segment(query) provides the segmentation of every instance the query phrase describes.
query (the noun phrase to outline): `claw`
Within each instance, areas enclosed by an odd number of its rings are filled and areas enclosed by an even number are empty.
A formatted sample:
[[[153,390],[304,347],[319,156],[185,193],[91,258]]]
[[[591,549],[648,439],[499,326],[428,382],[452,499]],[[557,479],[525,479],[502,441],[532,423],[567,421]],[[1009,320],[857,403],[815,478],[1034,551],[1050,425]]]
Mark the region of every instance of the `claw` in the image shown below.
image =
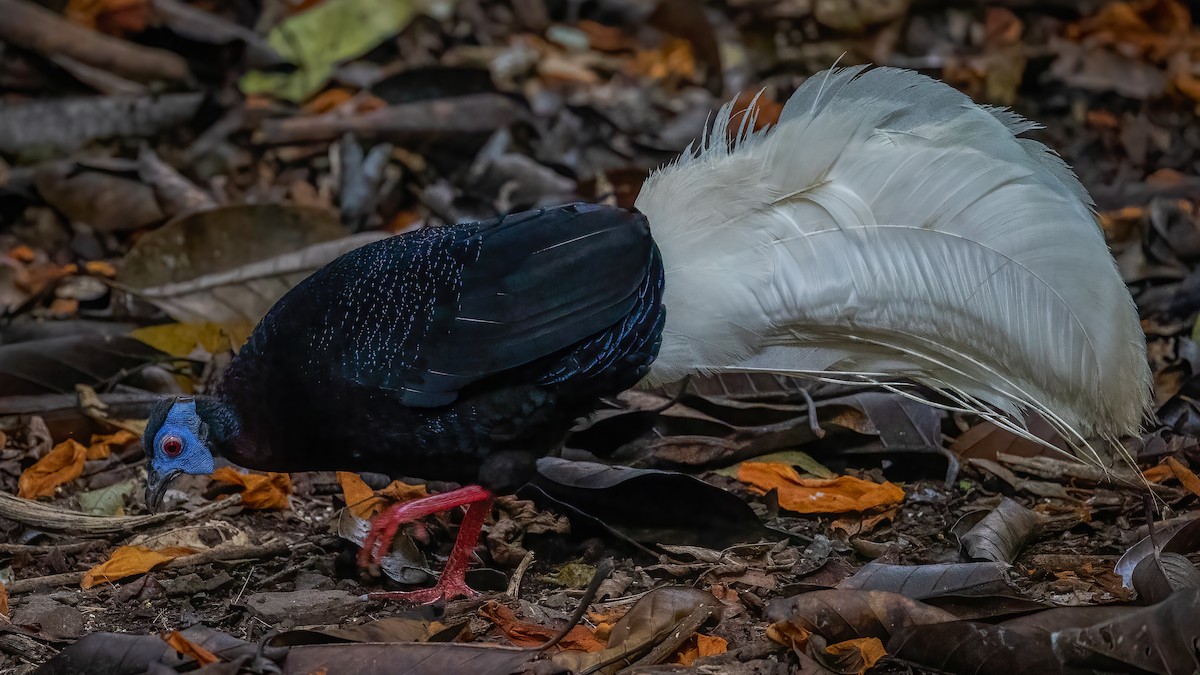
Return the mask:
[[[358,562],[361,568],[368,570],[381,564],[400,526],[425,516],[464,505],[468,506],[455,543],[440,579],[434,587],[412,591],[380,592],[367,594],[368,599],[387,599],[421,603],[429,603],[461,597],[476,597],[478,593],[465,584],[465,574],[469,558],[475,547],[484,521],[491,510],[493,496],[478,485],[394,505],[375,518],[358,554]]]

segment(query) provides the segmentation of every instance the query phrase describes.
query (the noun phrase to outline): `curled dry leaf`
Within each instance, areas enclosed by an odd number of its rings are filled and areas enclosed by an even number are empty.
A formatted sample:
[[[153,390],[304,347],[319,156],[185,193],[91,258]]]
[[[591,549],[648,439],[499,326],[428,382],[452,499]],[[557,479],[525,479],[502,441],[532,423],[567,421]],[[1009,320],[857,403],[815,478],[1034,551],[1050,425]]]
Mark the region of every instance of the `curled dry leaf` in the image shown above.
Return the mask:
[[[972,621],[954,621],[936,625],[912,625],[901,627],[887,644],[889,654],[947,672],[1005,675],[1012,672],[1051,673],[1132,672],[1144,673],[1193,673],[1197,662],[1195,644],[1200,638],[1200,630],[1193,618],[1200,609],[1200,592],[1189,588],[1172,594],[1167,600],[1148,607],[1119,607],[1057,608],[995,625]]]
[[[1140,599],[1152,603],[1163,601],[1179,589],[1200,589],[1200,572],[1187,557],[1177,553],[1161,553],[1157,555],[1148,556],[1138,563],[1133,572],[1133,585]]]
[[[895,592],[917,600],[949,596],[968,597],[1013,595],[1013,591],[1006,574],[1007,564],[993,562],[908,565],[895,565],[872,562],[864,566],[857,573],[838,584],[839,589],[871,590]]]
[[[819,634],[828,642],[835,643],[857,638],[872,637],[885,641],[897,630],[905,626],[933,624],[955,621],[955,616],[946,611],[896,593],[877,591],[833,589],[813,592],[770,602],[765,616],[773,622],[767,636],[773,640],[788,646],[805,642],[811,634]]]
[[[384,618],[358,625],[353,625],[342,628],[332,628],[288,631],[277,636],[269,642],[274,646],[286,646],[343,643],[355,642],[362,643],[370,643],[423,642],[428,641],[434,636],[444,637],[466,627],[465,623],[448,628],[445,624],[422,616],[402,615]]]
[[[1009,563],[1016,559],[1022,549],[1040,535],[1045,519],[1042,515],[1026,508],[1011,498],[1005,498],[1001,503],[960,538],[961,544],[972,559]]]
[[[176,558],[194,553],[194,549],[183,547],[170,547],[159,550],[155,550],[142,546],[124,546],[115,550],[107,560],[90,569],[85,574],[80,587],[86,590],[100,584],[114,581],[148,572]]]
[[[253,509],[286,509],[290,507],[289,497],[292,487],[290,476],[285,473],[270,472],[263,474],[252,474],[239,472],[231,467],[219,467],[212,475],[213,480],[239,485],[243,488],[242,493],[243,506]]]
[[[337,479],[342,489],[343,497],[348,509],[358,518],[367,520],[384,509],[389,500],[397,503],[428,496],[425,485],[414,485],[395,480],[384,488],[374,491],[354,472],[337,472]]]
[[[201,646],[194,643],[189,640],[178,631],[173,631],[162,639],[170,646],[182,655],[193,659],[196,663],[202,667],[214,662],[220,661],[218,657],[210,651]]]
[[[556,510],[571,514],[572,520],[607,529],[623,539],[658,544],[700,545],[709,548],[721,549],[733,544],[777,535],[763,527],[754,512],[744,500],[729,492],[690,475],[668,471],[634,468],[544,456],[537,461],[538,476],[531,484],[532,492],[540,492],[553,502]],[[653,508],[647,508],[646,495],[654,495]]]
[[[45,675],[64,675],[82,673],[104,673],[108,675],[137,675],[152,672],[232,672],[232,670],[215,671],[211,669],[197,671],[179,652],[159,635],[132,635],[121,633],[97,632],[85,636],[65,648],[37,670]],[[216,631],[201,624],[197,624],[180,631],[181,636],[192,644],[228,662],[242,661],[248,672],[280,672],[270,661],[282,661],[287,651],[276,647],[261,647]]]
[[[832,479],[816,479],[802,478],[794,468],[785,464],[765,462],[745,462],[738,470],[738,480],[748,484],[756,492],[763,494],[773,489],[778,491],[780,507],[798,513],[833,513],[858,512],[898,505],[904,500],[904,493],[901,488],[890,482],[879,484],[849,476],[843,476]]]
[[[611,675],[672,638],[679,638],[681,648],[686,646],[681,643],[689,636],[676,634],[685,628],[689,634],[704,623],[714,618],[720,620],[722,604],[709,592],[687,587],[662,587],[654,590],[644,596],[620,619],[610,629],[606,647],[603,651],[585,654],[566,652],[555,655],[553,659],[558,665],[568,668],[573,672],[580,672],[607,663],[600,672]],[[664,660],[677,651],[677,649],[662,655]]]
[[[558,633],[558,629],[519,620],[511,609],[491,600],[481,608],[479,613],[494,623],[508,638],[514,645],[522,647],[538,647],[546,643]],[[553,649],[560,651],[597,652],[605,648],[605,644],[596,637],[594,631],[583,625],[575,625]]]
[[[1145,558],[1155,555],[1155,543],[1160,553],[1190,553],[1200,548],[1200,518],[1180,520],[1170,525],[1156,529],[1153,541],[1148,535],[1128,549],[1115,566],[1114,571],[1121,576],[1123,587],[1134,589],[1133,577],[1135,569]]]
[[[85,447],[71,438],[59,444],[37,462],[22,473],[18,482],[18,496],[25,499],[34,499],[53,496],[58,487],[79,477],[82,473],[85,461],[108,458],[112,448],[123,446],[138,439],[135,435],[123,430],[115,434],[104,436],[93,436],[91,446]]]

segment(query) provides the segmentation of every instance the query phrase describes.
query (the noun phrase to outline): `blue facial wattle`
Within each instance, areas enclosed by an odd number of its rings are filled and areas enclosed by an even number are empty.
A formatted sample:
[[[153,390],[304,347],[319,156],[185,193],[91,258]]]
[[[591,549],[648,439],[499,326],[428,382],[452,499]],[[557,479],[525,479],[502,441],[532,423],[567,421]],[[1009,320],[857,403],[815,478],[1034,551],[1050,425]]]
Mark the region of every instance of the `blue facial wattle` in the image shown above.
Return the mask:
[[[176,471],[194,475],[209,474],[214,471],[214,462],[212,454],[201,437],[201,422],[196,410],[195,401],[179,401],[172,406],[154,439],[154,450],[151,461],[153,469],[163,476]],[[174,457],[169,456],[164,446],[170,437],[178,438],[181,443],[181,451]]]

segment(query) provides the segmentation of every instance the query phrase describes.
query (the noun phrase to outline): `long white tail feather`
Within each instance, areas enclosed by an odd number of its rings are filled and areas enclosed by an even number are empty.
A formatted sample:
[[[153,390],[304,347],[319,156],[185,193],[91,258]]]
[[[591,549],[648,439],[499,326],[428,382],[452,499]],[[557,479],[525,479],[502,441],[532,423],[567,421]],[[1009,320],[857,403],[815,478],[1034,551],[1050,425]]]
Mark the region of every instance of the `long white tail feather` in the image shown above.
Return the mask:
[[[733,104],[721,108],[710,136],[646,180],[636,205],[648,218],[665,263],[667,316],[662,348],[646,383],[661,384],[694,372],[751,371],[828,377],[890,385],[912,379],[944,393],[953,408],[975,412],[1025,437],[1020,415],[1033,411],[1043,416],[1092,462],[1106,460],[1086,440],[1137,432],[1149,409],[1150,375],[1136,310],[1107,249],[1087,193],[1065,162],[1041,143],[1016,136],[1039,126],[1007,110],[980,106],[947,85],[906,70],[860,67],[833,69],[809,78],[785,105],[775,128],[754,133],[754,112],[746,112],[735,140],[726,139]]]

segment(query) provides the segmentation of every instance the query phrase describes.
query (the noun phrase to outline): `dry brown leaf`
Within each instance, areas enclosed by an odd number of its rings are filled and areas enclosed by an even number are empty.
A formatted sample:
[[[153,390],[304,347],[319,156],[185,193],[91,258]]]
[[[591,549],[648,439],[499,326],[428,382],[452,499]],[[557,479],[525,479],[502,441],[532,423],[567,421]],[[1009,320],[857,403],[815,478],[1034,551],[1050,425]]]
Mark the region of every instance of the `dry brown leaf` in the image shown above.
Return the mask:
[[[830,645],[825,649],[826,653],[835,659],[841,667],[838,672],[849,673],[853,667],[858,675],[862,675],[887,654],[883,644],[877,637],[868,637],[852,639]]]
[[[131,33],[141,33],[147,28],[152,12],[148,0],[69,0],[65,14],[71,22],[88,27],[109,35],[121,36]]]
[[[1200,478],[1189,468],[1177,460],[1173,457],[1168,457],[1165,462],[1172,470],[1175,476],[1183,486],[1196,495],[1200,497]]]
[[[8,616],[10,612],[9,611],[8,594],[4,584],[0,581],[0,616]]]
[[[403,502],[427,496],[428,494],[424,485],[415,485],[394,481],[380,491],[372,491],[355,472],[337,472],[337,479],[342,489],[345,502],[352,513],[363,520],[367,520],[384,509],[389,499],[395,502]]]
[[[348,102],[353,102],[353,106],[348,112],[366,113],[388,106],[386,102],[372,95],[357,95],[349,89],[338,87],[334,87],[318,94],[305,103],[302,108],[308,114],[322,114],[330,112],[343,106]]]
[[[638,50],[632,65],[635,74],[640,74],[652,80],[661,80],[673,77],[687,80],[696,74],[696,61],[691,42],[678,38],[669,38],[661,48],[652,50]]]
[[[798,652],[804,652],[813,633],[802,626],[789,622],[781,621],[770,624],[766,631],[766,636],[771,640],[779,644],[787,646]]]
[[[898,512],[898,508],[892,508],[879,513],[857,517],[849,517],[836,519],[830,524],[831,529],[844,533],[847,537],[865,535],[875,530],[880,524],[893,521]]]
[[[30,247],[26,245],[19,245],[9,250],[8,255],[18,261],[26,264],[31,263],[36,259],[37,255],[35,251]]]
[[[72,438],[59,444],[37,462],[22,473],[19,480],[19,497],[29,499],[53,496],[57,487],[73,480],[81,475],[86,460],[97,460],[107,458],[114,447],[121,447],[138,440],[135,434],[122,430],[110,435],[93,435],[90,446],[86,448]]]
[[[243,505],[252,509],[286,509],[290,506],[288,497],[293,487],[289,474],[270,472],[263,474],[251,474],[239,472],[231,467],[225,466],[217,469],[211,476],[214,480],[243,486],[242,497]]]
[[[176,558],[194,553],[194,549],[183,547],[169,547],[159,550],[155,550],[142,546],[122,546],[114,551],[107,560],[93,567],[86,572],[80,586],[86,590],[99,584],[113,581],[145,573]]]
[[[78,312],[79,306],[79,300],[72,298],[55,298],[51,303],[47,311],[49,315],[55,318],[65,318],[73,316]]]
[[[198,665],[202,667],[220,660],[217,656],[205,648],[190,641],[177,631],[173,631],[163,638],[166,643],[182,655],[192,658]]]
[[[609,26],[587,19],[582,19],[575,24],[575,28],[587,35],[589,44],[592,49],[597,51],[614,52],[633,50],[637,46],[628,32],[617,27]]]
[[[1148,482],[1155,483],[1162,483],[1175,477],[1174,471],[1170,465],[1165,462],[1147,469],[1143,472],[1143,476]]]
[[[890,482],[880,484],[848,476],[842,476],[832,479],[802,478],[794,468],[786,464],[766,462],[744,462],[739,469],[737,479],[748,484],[756,492],[762,495],[774,488],[778,491],[779,503],[782,508],[799,513],[835,513],[858,512],[898,505],[904,500],[904,492],[900,487]]]
[[[86,459],[91,460],[107,458],[113,449],[121,448],[139,440],[138,436],[130,431],[122,429],[112,434],[94,434],[91,438]]]
[[[89,449],[73,439],[69,439],[57,445],[41,459],[22,473],[18,482],[18,496],[25,499],[34,499],[53,496],[58,486],[68,483],[81,475],[84,463],[89,454]]]
[[[696,633],[691,636],[676,655],[675,662],[686,666],[692,666],[697,659],[704,657],[722,654],[728,650],[728,642],[723,638]]]
[[[558,630],[519,620],[512,610],[494,601],[490,601],[478,610],[482,615],[492,621],[509,639],[514,645],[522,647],[536,647],[540,646],[555,636]],[[582,625],[577,625],[554,647],[559,650],[570,651],[597,652],[605,649],[605,643],[598,639],[592,630]]]

